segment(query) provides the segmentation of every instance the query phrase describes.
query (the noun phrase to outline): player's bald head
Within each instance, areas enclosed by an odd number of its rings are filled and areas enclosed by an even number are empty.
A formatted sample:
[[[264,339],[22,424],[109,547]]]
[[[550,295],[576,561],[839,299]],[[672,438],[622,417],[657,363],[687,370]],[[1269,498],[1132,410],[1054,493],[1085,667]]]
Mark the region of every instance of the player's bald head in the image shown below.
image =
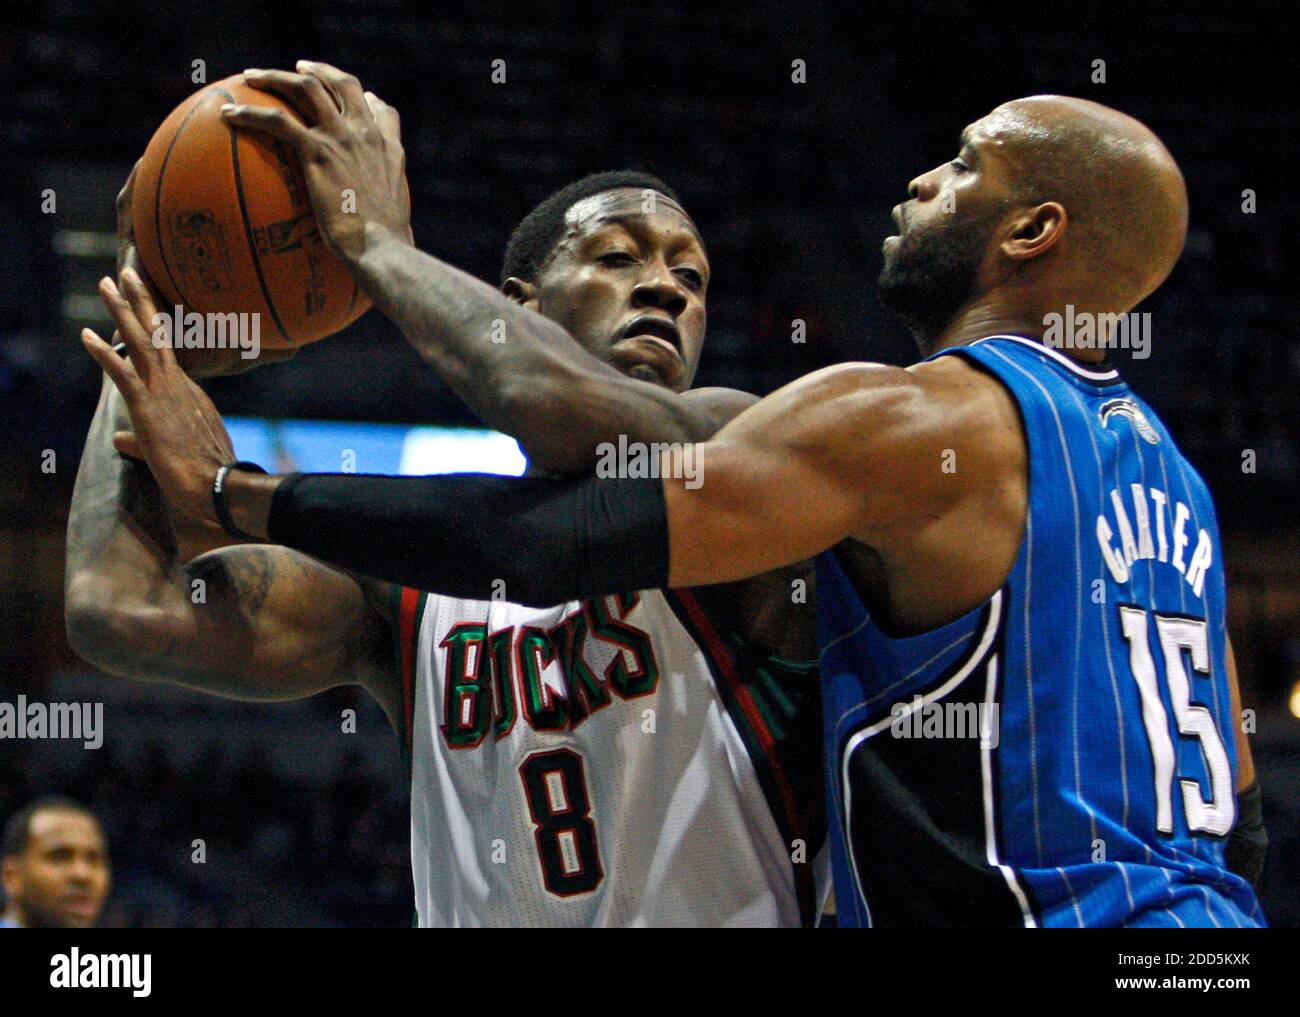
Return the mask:
[[[969,133],[995,149],[1007,167],[1011,201],[1028,205],[1055,201],[1065,208],[1068,219],[1063,266],[1086,288],[1118,309],[1128,309],[1149,294],[1169,275],[1181,252],[1187,229],[1188,207],[1185,185],[1177,164],[1157,136],[1138,120],[1093,101],[1046,95],[1008,101],[971,126]]]

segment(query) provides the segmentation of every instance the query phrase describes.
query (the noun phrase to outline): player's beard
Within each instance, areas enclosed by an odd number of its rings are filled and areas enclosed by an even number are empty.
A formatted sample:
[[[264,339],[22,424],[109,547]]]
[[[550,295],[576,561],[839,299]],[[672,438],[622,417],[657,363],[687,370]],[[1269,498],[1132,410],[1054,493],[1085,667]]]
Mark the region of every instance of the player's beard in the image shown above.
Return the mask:
[[[1005,208],[995,207],[974,217],[961,218],[956,215],[943,215],[931,223],[905,229],[885,263],[875,286],[881,303],[899,315],[914,336],[923,354],[928,354],[942,331],[974,294],[979,267],[986,250],[993,226],[1004,214]]]

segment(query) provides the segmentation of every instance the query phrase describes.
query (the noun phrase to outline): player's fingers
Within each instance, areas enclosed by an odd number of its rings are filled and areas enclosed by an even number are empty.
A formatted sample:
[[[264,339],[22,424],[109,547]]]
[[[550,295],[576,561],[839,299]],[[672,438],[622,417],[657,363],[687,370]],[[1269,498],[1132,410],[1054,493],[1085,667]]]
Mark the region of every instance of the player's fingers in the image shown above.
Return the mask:
[[[123,358],[105,341],[89,328],[83,328],[81,334],[83,345],[121,392],[125,395],[138,382],[133,369],[129,361]]]
[[[365,112],[367,106],[359,80],[353,75],[328,64],[313,61],[299,60],[295,67],[300,73],[309,74],[319,79],[334,97],[345,116]]]
[[[366,90],[365,98],[384,141],[385,151],[389,160],[398,174],[405,178],[406,158],[400,131],[400,116],[397,110],[372,92]],[[407,188],[409,194],[409,184]]]
[[[397,110],[372,92],[364,92],[366,101],[383,136],[388,143],[401,144],[400,117]]]
[[[256,89],[276,94],[290,102],[310,125],[323,124],[328,126],[337,120],[341,111],[334,98],[318,78],[309,75],[277,70],[248,69],[243,72],[247,83]]]
[[[136,460],[146,461],[146,457],[136,436],[133,432],[119,431],[114,433],[112,440],[114,448],[123,455]]]
[[[154,298],[137,269],[132,264],[123,268],[122,277],[126,297],[138,321],[143,323],[149,328],[155,327],[158,311]]]
[[[171,352],[169,343],[153,344],[147,324],[138,320],[132,307],[111,279],[105,276],[100,282],[99,293],[126,346],[128,355],[138,377],[145,382],[151,377],[153,370],[163,362],[164,355]]]
[[[228,103],[221,106],[221,116],[229,124],[262,132],[285,142],[301,155],[310,142],[310,130],[294,118],[286,116],[282,110]]]

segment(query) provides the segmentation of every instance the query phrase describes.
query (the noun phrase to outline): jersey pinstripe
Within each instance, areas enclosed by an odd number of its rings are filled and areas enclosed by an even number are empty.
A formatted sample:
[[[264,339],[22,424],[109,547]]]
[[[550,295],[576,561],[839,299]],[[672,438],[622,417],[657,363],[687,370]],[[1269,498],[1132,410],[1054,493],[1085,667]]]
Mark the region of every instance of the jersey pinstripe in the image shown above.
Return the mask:
[[[1002,381],[1018,404],[1028,443],[1030,487],[1024,538],[1007,584],[989,602],[948,625],[912,638],[891,639],[873,622],[832,551],[818,560],[818,600],[837,900],[841,924],[1249,926],[1264,923],[1251,887],[1224,865],[1224,846],[1235,815],[1236,751],[1225,665],[1225,589],[1217,528],[1210,493],[1151,409],[1109,367],[1089,368],[1022,336],[995,336],[937,354],[962,356]],[[978,719],[976,730],[955,731],[951,722],[964,716]]]

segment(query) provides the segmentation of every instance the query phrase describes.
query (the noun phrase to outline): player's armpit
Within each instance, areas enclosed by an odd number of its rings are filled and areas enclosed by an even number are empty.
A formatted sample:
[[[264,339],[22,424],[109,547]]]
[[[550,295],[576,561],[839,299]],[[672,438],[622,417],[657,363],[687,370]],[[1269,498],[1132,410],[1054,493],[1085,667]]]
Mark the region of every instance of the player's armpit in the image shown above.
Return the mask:
[[[810,374],[757,403],[697,450],[693,477],[675,477],[668,456],[661,465],[668,508],[672,585],[700,585],[740,579],[808,558],[851,536],[873,544],[886,543],[897,528],[918,526],[948,510],[964,494],[968,479],[944,469],[944,452],[969,450],[972,475],[982,441],[957,400],[947,398],[948,376],[938,384],[911,371],[870,364],[846,364]]]

